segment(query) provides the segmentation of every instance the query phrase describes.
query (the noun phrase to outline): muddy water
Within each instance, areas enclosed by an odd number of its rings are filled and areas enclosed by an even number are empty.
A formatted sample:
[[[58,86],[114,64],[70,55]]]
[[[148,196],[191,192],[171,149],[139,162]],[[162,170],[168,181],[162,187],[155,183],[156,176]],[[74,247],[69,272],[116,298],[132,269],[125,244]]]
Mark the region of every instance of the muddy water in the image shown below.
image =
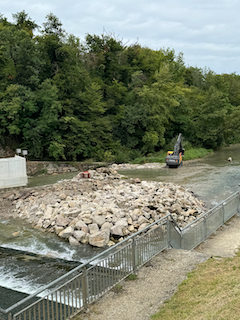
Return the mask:
[[[203,159],[184,162],[182,167],[176,168],[169,168],[165,167],[161,169],[155,170],[148,169],[144,170],[128,170],[119,172],[131,178],[138,178],[146,180],[150,180],[166,182],[170,182],[183,185],[190,189],[202,199],[206,201],[207,205],[210,207],[220,202],[239,189],[240,177],[240,144],[223,148],[210,155]],[[234,160],[231,162],[227,161],[230,156]]]
[[[71,179],[78,174],[76,173],[78,172],[72,172],[68,173],[64,173],[55,175],[47,175],[43,176],[29,177],[28,180],[28,187],[43,186],[41,185],[53,184],[65,179]]]

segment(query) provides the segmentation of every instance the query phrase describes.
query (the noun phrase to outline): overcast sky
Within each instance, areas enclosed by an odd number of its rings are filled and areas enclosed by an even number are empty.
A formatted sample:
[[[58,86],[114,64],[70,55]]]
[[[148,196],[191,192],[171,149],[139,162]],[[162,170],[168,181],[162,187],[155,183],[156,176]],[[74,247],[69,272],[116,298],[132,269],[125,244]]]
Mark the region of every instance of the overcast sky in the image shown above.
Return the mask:
[[[155,50],[166,48],[174,49],[176,53],[183,52],[186,66],[190,66],[202,68],[206,67],[217,73],[240,73],[240,44],[238,40],[240,27],[240,0],[234,0],[139,0],[71,0],[65,1],[61,0],[0,0],[0,12],[12,22],[12,13],[16,13],[24,10],[37,24],[42,25],[47,14],[51,12],[58,17],[67,33],[71,33],[83,40],[87,33],[100,35],[105,29],[108,34],[112,32],[129,45],[138,42],[142,46],[146,46]]]

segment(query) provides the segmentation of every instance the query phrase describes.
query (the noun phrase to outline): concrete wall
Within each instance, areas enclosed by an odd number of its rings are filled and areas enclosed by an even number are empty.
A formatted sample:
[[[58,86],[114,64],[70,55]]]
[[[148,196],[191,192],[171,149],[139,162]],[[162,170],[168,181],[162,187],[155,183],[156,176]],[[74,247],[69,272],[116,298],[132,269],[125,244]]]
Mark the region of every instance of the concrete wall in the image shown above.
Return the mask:
[[[22,157],[18,156],[13,157],[9,158],[4,158],[0,159],[0,189],[2,188],[6,188],[22,186],[26,186],[28,182],[28,180],[26,170],[26,159]]]

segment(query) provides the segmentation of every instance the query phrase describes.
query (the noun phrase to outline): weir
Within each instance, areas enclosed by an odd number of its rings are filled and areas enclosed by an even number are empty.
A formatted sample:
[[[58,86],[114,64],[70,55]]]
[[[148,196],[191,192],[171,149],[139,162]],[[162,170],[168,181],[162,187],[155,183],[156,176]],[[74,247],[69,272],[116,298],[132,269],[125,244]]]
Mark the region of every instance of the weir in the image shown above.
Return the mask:
[[[5,309],[18,302],[54,280],[60,277],[81,264],[81,262],[49,257],[24,251],[2,247],[0,247],[0,308]]]

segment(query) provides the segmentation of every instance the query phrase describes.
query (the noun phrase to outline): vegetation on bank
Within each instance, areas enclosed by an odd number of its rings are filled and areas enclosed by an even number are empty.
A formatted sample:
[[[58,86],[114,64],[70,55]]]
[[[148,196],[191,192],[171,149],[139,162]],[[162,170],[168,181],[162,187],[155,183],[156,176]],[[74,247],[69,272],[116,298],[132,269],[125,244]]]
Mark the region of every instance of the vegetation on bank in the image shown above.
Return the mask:
[[[240,305],[240,251],[234,258],[223,258],[215,257],[211,258],[206,262],[199,265],[195,271],[189,273],[187,279],[180,284],[177,291],[171,299],[165,302],[165,304],[161,307],[159,312],[151,318],[155,320],[162,319],[167,320],[192,319],[196,320],[209,319],[228,319],[235,320],[239,319]]]
[[[151,154],[145,157],[141,157],[137,158],[132,161],[133,164],[138,164],[151,163],[156,162],[165,163],[165,159],[167,154],[167,151],[165,151],[161,150],[161,151],[155,154]],[[187,150],[186,151],[182,161],[191,160],[204,157],[209,154],[214,152],[213,151],[212,149],[198,148],[191,148]]]
[[[86,159],[101,161],[127,162],[152,154],[161,158],[161,150],[168,150],[168,146],[179,133],[196,148],[215,149],[225,144],[240,142],[240,76],[235,74],[223,74],[219,75],[208,69],[201,69],[185,65],[183,53],[176,54],[174,49],[165,49],[153,50],[136,43],[126,45],[112,34],[91,35],[87,34],[85,38],[80,40],[76,36],[67,34],[58,18],[52,14],[48,14],[41,28],[23,11],[13,15],[13,21],[9,21],[0,13],[0,144],[14,149],[18,148],[27,149],[29,160],[55,160],[82,161]]]

